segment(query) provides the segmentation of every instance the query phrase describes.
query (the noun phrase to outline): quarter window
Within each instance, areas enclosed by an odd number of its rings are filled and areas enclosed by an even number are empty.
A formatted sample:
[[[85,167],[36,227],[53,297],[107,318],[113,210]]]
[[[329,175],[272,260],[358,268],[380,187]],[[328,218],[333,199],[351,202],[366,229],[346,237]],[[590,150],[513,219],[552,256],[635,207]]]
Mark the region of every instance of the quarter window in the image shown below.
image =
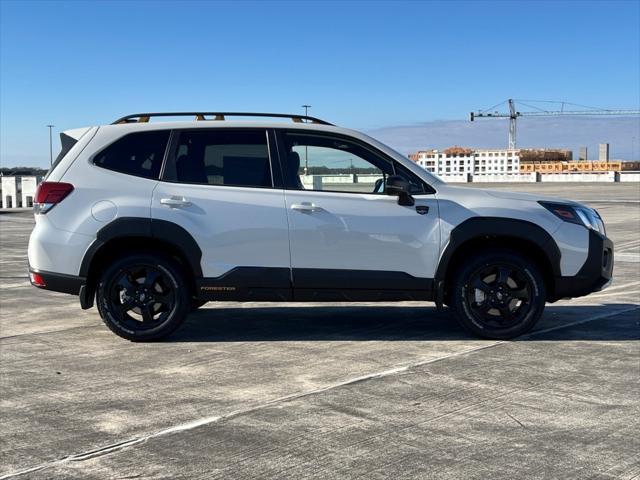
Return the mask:
[[[273,186],[266,133],[264,130],[228,130],[220,127],[220,129],[183,131],[179,134],[174,153],[170,157],[165,170],[164,179],[182,183],[269,188]]]
[[[169,131],[150,131],[133,133],[126,135],[106,148],[94,158],[94,164],[103,168],[136,176],[158,179],[169,136]]]

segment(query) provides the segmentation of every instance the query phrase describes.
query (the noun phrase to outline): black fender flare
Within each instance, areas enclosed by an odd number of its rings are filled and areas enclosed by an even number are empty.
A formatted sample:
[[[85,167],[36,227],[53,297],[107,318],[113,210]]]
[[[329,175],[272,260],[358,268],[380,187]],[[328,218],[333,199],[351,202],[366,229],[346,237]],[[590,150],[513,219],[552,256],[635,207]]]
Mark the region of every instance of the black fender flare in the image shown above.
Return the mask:
[[[122,217],[111,222],[103,227],[97,232],[96,239],[88,248],[81,263],[79,276],[88,277],[91,264],[95,256],[105,244],[113,240],[130,237],[141,238],[149,238],[153,240],[161,240],[171,245],[182,254],[187,261],[195,277],[203,277],[201,264],[202,252],[196,241],[183,227],[171,222],[157,219],[133,217]]]
[[[554,276],[561,276],[560,263],[561,253],[553,237],[543,228],[531,222],[523,220],[495,217],[472,217],[459,224],[451,231],[449,243],[441,256],[434,279],[436,283],[444,282],[450,262],[457,250],[463,245],[469,241],[481,238],[512,238],[536,244],[545,255],[551,266]]]

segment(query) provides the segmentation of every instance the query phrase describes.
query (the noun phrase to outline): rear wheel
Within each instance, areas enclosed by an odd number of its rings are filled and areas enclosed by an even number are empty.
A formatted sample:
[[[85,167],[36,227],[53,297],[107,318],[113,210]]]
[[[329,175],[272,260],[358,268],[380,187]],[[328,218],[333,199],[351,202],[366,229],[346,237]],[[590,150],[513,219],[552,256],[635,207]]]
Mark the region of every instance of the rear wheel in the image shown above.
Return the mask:
[[[526,258],[516,253],[495,250],[483,252],[460,268],[454,277],[453,305],[460,323],[467,329],[478,336],[495,339],[507,339],[521,335],[529,330],[537,323],[543,312],[546,300],[546,291],[542,277],[534,265]]]
[[[99,282],[97,292],[97,306],[104,323],[116,334],[126,339],[134,341],[146,341],[157,340],[170,334],[183,322],[191,308],[190,297],[184,275],[179,265],[169,258],[159,255],[140,254],[127,256],[115,262],[105,270]]]

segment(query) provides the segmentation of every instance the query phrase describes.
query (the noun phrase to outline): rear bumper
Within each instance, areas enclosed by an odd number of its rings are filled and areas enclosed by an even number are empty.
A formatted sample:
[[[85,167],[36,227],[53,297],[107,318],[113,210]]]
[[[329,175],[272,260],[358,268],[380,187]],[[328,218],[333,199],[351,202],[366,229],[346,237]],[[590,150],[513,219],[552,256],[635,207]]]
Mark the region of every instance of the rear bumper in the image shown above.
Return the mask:
[[[554,301],[563,298],[570,298],[584,296],[596,291],[600,291],[610,283],[613,274],[614,256],[613,242],[608,238],[592,230],[589,230],[589,247],[587,259],[582,267],[575,276],[561,276],[555,277],[555,286],[553,294],[551,296],[550,301]]]
[[[30,277],[30,281],[32,285],[42,289],[58,292],[76,295],[79,295],[81,287],[86,283],[86,278],[77,276],[50,272],[29,268]],[[32,274],[37,274],[42,279],[43,284],[34,283],[34,278]]]
[[[79,296],[81,308],[86,310],[92,307],[94,302],[95,292],[91,289],[87,287],[87,282],[85,277],[42,271],[31,268],[29,268],[29,275],[31,284],[38,288],[57,292],[70,294]],[[38,275],[39,284],[34,281],[34,274]]]

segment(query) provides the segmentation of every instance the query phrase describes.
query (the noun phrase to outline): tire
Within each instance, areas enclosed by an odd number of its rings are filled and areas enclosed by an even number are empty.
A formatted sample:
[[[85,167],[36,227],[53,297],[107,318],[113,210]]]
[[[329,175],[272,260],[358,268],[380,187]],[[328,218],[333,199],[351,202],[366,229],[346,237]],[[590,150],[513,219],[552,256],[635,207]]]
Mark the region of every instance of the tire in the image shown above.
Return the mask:
[[[542,275],[530,260],[516,252],[501,250],[488,250],[481,253],[460,267],[454,276],[452,302],[459,323],[466,329],[477,336],[490,339],[510,339],[526,333],[538,322],[544,310],[546,299],[546,290]]]
[[[142,253],[129,255],[113,262],[103,273],[99,281],[97,291],[97,306],[99,313],[107,327],[117,335],[128,340],[137,342],[158,340],[169,335],[181,325],[191,310],[190,294],[183,271],[177,263],[164,255]]]

